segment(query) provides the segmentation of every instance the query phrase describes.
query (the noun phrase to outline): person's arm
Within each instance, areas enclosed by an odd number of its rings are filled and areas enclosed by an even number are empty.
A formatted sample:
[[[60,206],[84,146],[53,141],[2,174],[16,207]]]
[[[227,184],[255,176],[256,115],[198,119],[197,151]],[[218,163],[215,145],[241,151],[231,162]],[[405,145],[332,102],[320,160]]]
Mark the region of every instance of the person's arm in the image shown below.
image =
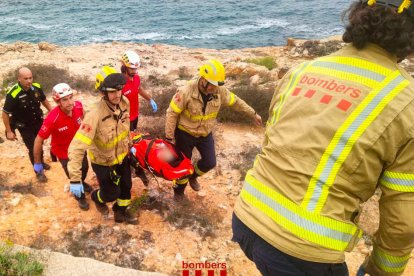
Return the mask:
[[[2,116],[3,122],[5,127],[6,137],[8,140],[17,140],[16,134],[12,131],[10,123],[10,119],[9,114],[8,114],[4,111],[2,112]]]
[[[34,163],[40,163],[42,162],[41,157],[42,150],[43,146],[43,141],[45,140],[38,135],[37,135],[34,142],[34,147],[33,151],[34,157]]]
[[[148,92],[144,89],[142,85],[140,87],[139,94],[145,99],[149,102],[153,110],[153,112],[157,112],[158,108],[157,104],[156,103],[151,97]]]
[[[16,99],[12,96],[11,97],[11,92],[9,91],[6,96],[5,103],[3,109],[2,117],[3,121],[5,127],[6,137],[9,140],[17,140],[16,134],[14,132],[11,127],[10,118],[10,114],[13,114],[17,107],[17,103]]]
[[[42,104],[48,111],[49,113],[52,109],[52,107],[47,99],[41,102]]]
[[[261,126],[262,124],[262,120],[260,115],[251,107],[244,101],[232,92],[225,88],[221,88],[220,91],[223,101],[224,104],[233,108],[236,110],[244,113],[251,117],[254,121],[256,125]]]
[[[362,267],[369,275],[389,276],[400,275],[403,273],[407,264],[410,259],[411,253],[414,247],[414,217],[412,213],[414,209],[414,138],[398,149],[398,154],[393,163],[386,167],[379,182],[382,193],[379,203],[380,217],[380,222],[378,231],[374,234],[374,244],[372,253],[367,258]]]
[[[183,92],[178,91],[173,97],[167,110],[166,114],[165,135],[166,138],[172,141],[174,139],[174,135],[175,129],[177,125],[179,116],[183,110],[185,105],[184,101]]]
[[[68,154],[69,159],[68,166],[68,170],[71,183],[79,183],[81,180],[81,173],[82,163],[85,152],[93,142],[98,124],[100,119],[98,115],[99,111],[95,109],[86,114],[85,118],[81,126],[76,133],[69,147]]]

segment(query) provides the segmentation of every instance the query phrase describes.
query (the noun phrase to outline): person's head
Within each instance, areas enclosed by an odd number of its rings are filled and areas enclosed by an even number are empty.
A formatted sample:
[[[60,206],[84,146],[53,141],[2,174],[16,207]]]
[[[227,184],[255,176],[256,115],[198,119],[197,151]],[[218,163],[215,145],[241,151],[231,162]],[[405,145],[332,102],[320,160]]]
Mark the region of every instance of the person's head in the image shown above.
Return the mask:
[[[124,53],[121,57],[121,61],[122,65],[121,68],[121,72],[131,78],[135,76],[137,73],[138,69],[140,66],[140,58],[138,54],[135,52],[130,50],[125,52]]]
[[[208,94],[213,94],[217,92],[218,86],[224,85],[225,79],[225,71],[224,67],[220,61],[212,59],[214,60],[209,60],[203,65],[199,69],[199,74],[200,78],[199,83],[203,91],[201,92]]]
[[[358,49],[362,49],[369,43],[373,43],[381,47],[390,53],[397,56],[400,61],[405,58],[413,52],[414,48],[414,5],[411,5],[411,1],[403,0],[360,0],[353,3],[349,9],[344,14],[344,18],[347,17],[348,23],[343,38],[344,42],[351,43]]]
[[[18,70],[18,81],[23,89],[26,90],[27,90],[31,87],[33,82],[33,78],[31,70],[25,67],[23,67]]]
[[[69,113],[73,110],[74,104],[73,96],[73,92],[69,85],[65,83],[59,83],[53,87],[52,93],[52,97],[53,99],[58,105],[64,113]]]
[[[126,82],[124,77],[121,73],[117,73],[115,69],[109,66],[104,66],[101,70],[96,76],[95,88],[104,94],[104,99],[113,105],[117,105],[120,103],[122,96],[122,90]]]

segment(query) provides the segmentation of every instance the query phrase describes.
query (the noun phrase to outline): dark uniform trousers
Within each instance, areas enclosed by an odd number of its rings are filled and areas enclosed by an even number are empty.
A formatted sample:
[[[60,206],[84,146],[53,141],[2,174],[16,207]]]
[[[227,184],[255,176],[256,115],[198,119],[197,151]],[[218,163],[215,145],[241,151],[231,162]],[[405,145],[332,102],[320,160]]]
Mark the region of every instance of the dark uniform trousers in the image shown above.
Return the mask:
[[[123,162],[120,164],[112,166],[104,166],[92,163],[92,168],[95,173],[99,183],[100,189],[92,192],[91,198],[97,203],[102,203],[99,198],[105,203],[114,201],[118,199],[125,200],[131,200],[131,189],[132,185],[130,164],[128,158],[124,158]],[[115,203],[113,206],[113,210],[125,210],[127,206],[119,206]]]
[[[232,222],[233,237],[232,240],[238,243],[248,258],[255,263],[257,268],[263,276],[269,276],[340,276],[345,276],[349,275],[346,263],[339,263],[335,264],[331,263],[320,263],[302,260],[289,255],[282,252],[277,249],[264,240],[249,228],[233,213]]]
[[[194,147],[200,152],[201,158],[196,164],[196,166],[201,172],[205,173],[213,169],[216,165],[216,161],[214,141],[212,133],[210,133],[205,137],[195,137],[186,132],[181,130],[177,128],[175,131],[175,137],[176,145],[177,149],[190,159],[192,158],[192,154]],[[176,192],[181,193],[186,189],[187,183],[183,184],[175,185],[174,189]],[[196,176],[198,174],[195,172]]]
[[[29,125],[25,125],[24,127],[17,127],[17,129],[21,135],[24,143],[27,148],[29,152],[29,157],[32,164],[33,166],[34,162],[34,156],[33,152],[34,148],[34,142],[37,135],[42,125],[43,121],[43,120],[39,121],[35,121],[33,124]],[[43,152],[42,150],[41,158],[42,164],[43,162]]]

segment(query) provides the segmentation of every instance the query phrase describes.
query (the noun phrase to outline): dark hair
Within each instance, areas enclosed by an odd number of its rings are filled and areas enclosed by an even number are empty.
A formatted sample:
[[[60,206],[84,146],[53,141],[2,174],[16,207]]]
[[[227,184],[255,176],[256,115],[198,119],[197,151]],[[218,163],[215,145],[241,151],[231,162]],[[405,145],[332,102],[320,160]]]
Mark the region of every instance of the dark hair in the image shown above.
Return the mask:
[[[127,67],[124,65],[122,65],[121,68],[121,73],[124,74],[127,72]]]
[[[348,16],[348,24],[343,35],[343,42],[352,43],[357,49],[361,49],[365,47],[367,43],[373,43],[381,47],[390,53],[396,55],[399,59],[403,59],[413,52],[414,46],[414,18],[409,16],[407,11],[398,14],[396,8],[378,5],[369,6],[365,3],[359,1],[353,3],[348,10],[344,12],[343,19]]]

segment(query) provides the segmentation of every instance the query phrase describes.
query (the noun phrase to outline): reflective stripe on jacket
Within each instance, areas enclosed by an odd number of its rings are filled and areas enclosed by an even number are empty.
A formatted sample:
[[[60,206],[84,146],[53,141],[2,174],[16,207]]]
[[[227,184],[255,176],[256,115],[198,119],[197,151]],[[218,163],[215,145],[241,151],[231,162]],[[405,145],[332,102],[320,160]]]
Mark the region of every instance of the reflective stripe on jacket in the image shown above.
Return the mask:
[[[167,111],[165,132],[167,138],[174,138],[174,132],[176,127],[196,137],[206,136],[211,132],[213,127],[216,123],[216,118],[222,104],[232,107],[237,110],[247,114],[253,118],[255,114],[255,111],[241,99],[224,87],[218,87],[218,92],[211,101],[207,103],[204,114],[203,111],[203,101],[198,88],[198,83],[199,77],[190,81],[183,87],[179,88],[177,92],[174,96]]]
[[[243,222],[269,243],[288,254],[308,261],[337,263],[344,261],[344,251],[351,251],[362,232],[356,226],[361,203],[367,201],[374,193],[378,185],[383,191],[380,203],[381,223],[376,238],[372,261],[385,273],[389,271],[402,272],[407,262],[407,257],[414,246],[414,217],[410,213],[414,206],[414,88],[413,81],[409,74],[397,65],[396,58],[374,45],[369,45],[361,51],[349,45],[334,54],[301,64],[282,79],[271,102],[262,153],[258,155],[252,168],[246,176],[245,184],[235,207],[236,214]]]
[[[120,164],[128,153],[129,141],[129,101],[123,96],[118,111],[111,110],[104,99],[100,100],[91,111],[87,113],[82,124],[71,143],[69,149],[69,159],[68,168],[71,181],[80,181],[81,177],[81,169],[83,156],[86,149],[88,149],[88,155],[91,162],[99,165],[108,166]]]

